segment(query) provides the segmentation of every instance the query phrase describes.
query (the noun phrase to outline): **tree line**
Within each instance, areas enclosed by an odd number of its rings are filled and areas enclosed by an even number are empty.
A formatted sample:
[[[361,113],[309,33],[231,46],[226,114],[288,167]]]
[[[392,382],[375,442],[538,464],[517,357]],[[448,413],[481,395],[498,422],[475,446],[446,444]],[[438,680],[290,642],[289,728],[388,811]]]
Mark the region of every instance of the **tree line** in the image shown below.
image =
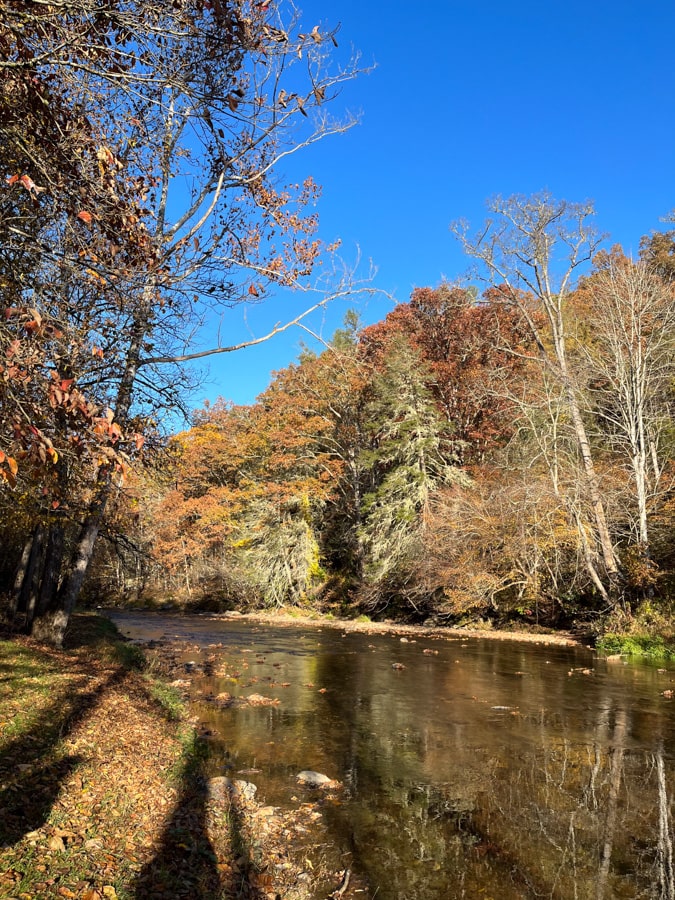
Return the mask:
[[[454,228],[483,281],[417,290],[379,323],[363,329],[353,313],[322,353],[305,352],[249,407],[218,402],[193,414],[190,429],[167,440],[159,425],[169,410],[184,412],[195,375],[183,363],[238,348],[194,343],[202,323],[240,303],[271,301],[291,290],[305,298],[305,313],[274,328],[281,331],[333,297],[357,296],[360,289],[318,236],[315,182],[283,184],[283,159],[355,124],[325,112],[359,65],[336,57],[337,31],[319,24],[303,27],[291,4],[245,0],[176,0],[172,3],[70,0],[55,6],[0,0],[0,505],[3,548],[0,581],[9,619],[58,646],[78,597],[169,597],[234,605],[320,605],[440,621],[517,616],[553,623],[577,615],[628,616],[647,607],[661,615],[673,590],[673,300],[675,232],[646,236],[637,261],[602,246],[592,227],[593,208],[538,196],[495,199],[486,224],[474,234],[460,222]]]
[[[602,251],[592,227],[593,209],[540,195],[495,200],[490,221],[473,238],[463,226],[457,228],[468,252],[483,264],[484,285],[419,288],[380,322],[362,329],[353,311],[322,353],[303,352],[298,361],[278,373],[253,405],[236,406],[222,400],[195,413],[191,428],[169,441],[167,469],[137,482],[136,546],[142,549],[145,593],[223,605],[303,606],[455,623],[477,618],[547,624],[630,619],[638,611],[649,618],[667,617],[672,596],[674,550],[673,416],[675,396],[675,232],[658,233],[643,239],[639,259],[629,259],[618,246]],[[114,558],[120,575],[116,590],[139,590],[139,580],[117,554],[107,554],[107,580]]]

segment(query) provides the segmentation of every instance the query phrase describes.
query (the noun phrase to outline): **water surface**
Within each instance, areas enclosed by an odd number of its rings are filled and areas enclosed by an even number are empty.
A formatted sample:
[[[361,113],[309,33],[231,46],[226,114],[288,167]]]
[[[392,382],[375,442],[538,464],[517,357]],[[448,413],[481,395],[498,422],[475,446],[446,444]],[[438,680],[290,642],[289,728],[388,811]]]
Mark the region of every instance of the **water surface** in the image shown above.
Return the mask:
[[[675,716],[666,692],[675,687],[675,670],[635,664],[609,663],[585,649],[471,638],[467,640],[342,632],[332,628],[262,626],[230,619],[114,612],[121,631],[136,639],[189,641],[183,662],[207,669],[194,683],[196,707],[204,727],[214,732],[214,773],[230,772],[256,783],[263,803],[290,808],[307,799],[294,778],[302,768],[320,771],[344,784],[339,800],[323,804],[322,812],[335,857],[343,859],[368,882],[370,892],[357,895],[387,900],[559,898],[675,898],[672,840]],[[241,698],[255,693],[280,701],[276,706],[219,709],[203,698],[225,692]]]

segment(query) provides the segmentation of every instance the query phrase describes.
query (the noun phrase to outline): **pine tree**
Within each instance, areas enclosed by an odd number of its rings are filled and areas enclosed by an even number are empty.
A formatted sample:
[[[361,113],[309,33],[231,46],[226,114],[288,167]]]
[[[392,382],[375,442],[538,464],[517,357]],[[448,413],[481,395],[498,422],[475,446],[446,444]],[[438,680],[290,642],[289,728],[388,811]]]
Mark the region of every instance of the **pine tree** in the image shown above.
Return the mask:
[[[456,458],[448,424],[439,414],[427,382],[428,375],[420,355],[413,350],[404,336],[396,336],[388,348],[381,371],[375,375],[366,417],[371,429],[370,448],[362,454],[362,462],[370,474],[371,485],[363,500],[359,538],[363,548],[365,580],[372,586],[382,585],[404,571],[419,545],[423,534],[431,496],[435,488],[463,476],[455,465]]]

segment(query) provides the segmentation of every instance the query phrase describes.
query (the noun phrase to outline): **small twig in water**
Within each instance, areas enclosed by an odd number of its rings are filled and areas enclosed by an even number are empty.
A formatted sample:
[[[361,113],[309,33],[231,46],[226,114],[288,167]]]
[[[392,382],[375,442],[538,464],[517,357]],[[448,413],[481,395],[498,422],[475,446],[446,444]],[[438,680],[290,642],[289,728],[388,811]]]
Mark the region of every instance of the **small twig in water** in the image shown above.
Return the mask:
[[[348,887],[350,879],[350,870],[346,869],[343,874],[341,883],[339,887],[329,895],[330,898],[334,898],[334,900],[339,900],[339,898],[343,896]]]

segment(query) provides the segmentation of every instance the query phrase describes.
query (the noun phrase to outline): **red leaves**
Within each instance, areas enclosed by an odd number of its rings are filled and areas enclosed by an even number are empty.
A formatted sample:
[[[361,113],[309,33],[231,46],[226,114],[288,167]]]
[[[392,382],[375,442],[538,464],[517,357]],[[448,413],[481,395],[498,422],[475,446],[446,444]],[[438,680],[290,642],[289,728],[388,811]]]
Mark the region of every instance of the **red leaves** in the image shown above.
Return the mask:
[[[81,210],[81,211],[77,213],[77,218],[84,222],[88,225],[92,225],[91,224],[93,220],[93,215],[89,212],[85,210]]]
[[[30,194],[35,195],[45,191],[46,189],[35,184],[31,177],[26,174],[20,175],[16,174],[11,176],[7,176],[6,181],[8,186],[11,186],[15,184],[20,183]]]
[[[0,450],[0,480],[10,484],[12,487],[15,484],[18,471],[18,464],[16,459],[7,455],[4,451]]]

